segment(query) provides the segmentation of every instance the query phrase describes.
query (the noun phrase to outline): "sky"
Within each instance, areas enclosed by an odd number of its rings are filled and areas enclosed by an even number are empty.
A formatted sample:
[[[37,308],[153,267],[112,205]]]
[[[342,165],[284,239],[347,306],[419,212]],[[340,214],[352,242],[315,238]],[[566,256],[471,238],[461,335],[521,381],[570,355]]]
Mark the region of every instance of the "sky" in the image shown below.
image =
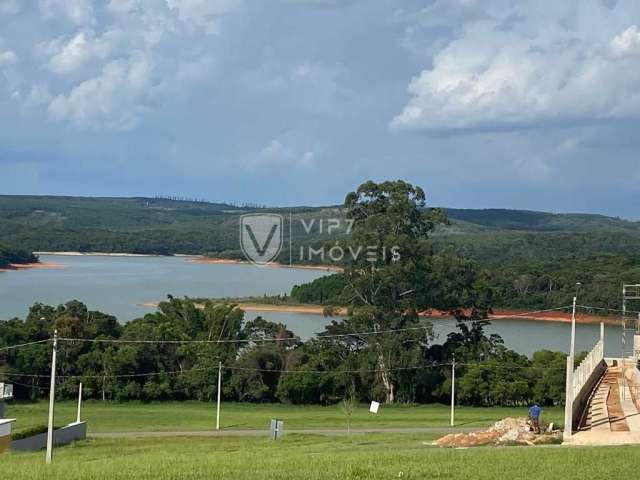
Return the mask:
[[[338,204],[364,180],[404,179],[424,188],[430,205],[466,208],[513,208],[559,212],[591,212],[640,220],[640,2],[634,0],[529,1],[495,0],[0,0],[0,193],[111,196],[183,196],[238,203],[249,202],[276,206]]]

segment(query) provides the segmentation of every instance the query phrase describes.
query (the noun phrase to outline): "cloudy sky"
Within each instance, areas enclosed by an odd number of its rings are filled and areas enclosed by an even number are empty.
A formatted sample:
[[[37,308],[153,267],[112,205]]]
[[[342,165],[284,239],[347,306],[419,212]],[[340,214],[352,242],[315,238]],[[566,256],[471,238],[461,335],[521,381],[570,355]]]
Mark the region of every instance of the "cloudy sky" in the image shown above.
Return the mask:
[[[469,208],[500,207],[600,213],[640,219],[640,3],[636,0],[531,1],[495,0],[0,0],[0,194],[181,195],[220,201],[253,202],[275,205],[339,203],[361,181],[402,178],[425,187],[431,204]]]

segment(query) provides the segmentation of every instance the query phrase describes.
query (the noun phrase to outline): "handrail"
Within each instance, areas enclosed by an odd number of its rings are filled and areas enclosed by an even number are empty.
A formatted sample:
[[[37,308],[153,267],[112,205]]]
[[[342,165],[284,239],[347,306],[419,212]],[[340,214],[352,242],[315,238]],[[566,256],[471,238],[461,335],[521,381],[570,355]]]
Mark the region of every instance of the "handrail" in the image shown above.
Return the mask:
[[[601,363],[604,358],[604,345],[602,339],[597,342],[593,348],[574,371],[573,378],[573,397],[576,398],[584,386],[589,380],[596,367]]]

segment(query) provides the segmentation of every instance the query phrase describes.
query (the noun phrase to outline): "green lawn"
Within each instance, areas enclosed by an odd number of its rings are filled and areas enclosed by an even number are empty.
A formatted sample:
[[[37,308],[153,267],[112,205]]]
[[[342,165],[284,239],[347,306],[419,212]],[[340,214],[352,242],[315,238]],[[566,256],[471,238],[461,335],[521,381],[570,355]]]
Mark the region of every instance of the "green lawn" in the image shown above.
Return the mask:
[[[200,402],[117,403],[94,401],[84,402],[82,419],[88,421],[89,432],[183,431],[210,430],[215,427],[215,404]],[[296,406],[276,404],[251,404],[223,403],[221,411],[221,427],[227,429],[262,429],[268,427],[270,419],[276,417],[284,420],[286,429],[345,428],[346,418],[340,406]],[[357,405],[354,410],[351,422],[352,428],[413,427],[448,427],[450,411],[445,405],[395,406],[381,406],[378,415],[369,414],[367,405]],[[456,425],[462,427],[486,426],[506,416],[526,416],[527,408],[482,408],[458,407],[456,411]],[[17,418],[16,431],[33,426],[46,424],[48,402],[7,405],[6,416]],[[56,425],[62,425],[75,420],[77,405],[73,402],[56,402]],[[563,408],[550,408],[543,411],[543,419],[562,426]]]
[[[3,478],[24,480],[39,479],[89,480],[116,479],[182,480],[223,478],[228,479],[402,479],[537,479],[636,478],[640,447],[581,448],[563,447],[520,447],[480,448],[464,450],[439,449],[430,446],[432,435],[392,435],[376,434],[363,436],[333,437],[289,435],[276,443],[263,438],[137,438],[92,440],[56,449],[53,466],[45,466],[43,452],[25,454],[17,453],[3,453],[0,462]]]

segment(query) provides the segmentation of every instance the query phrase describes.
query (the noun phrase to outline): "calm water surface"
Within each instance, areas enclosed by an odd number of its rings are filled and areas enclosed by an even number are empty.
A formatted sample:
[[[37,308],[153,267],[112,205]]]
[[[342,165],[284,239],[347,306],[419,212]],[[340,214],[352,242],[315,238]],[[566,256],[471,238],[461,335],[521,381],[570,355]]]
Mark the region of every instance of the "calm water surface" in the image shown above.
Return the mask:
[[[64,265],[63,269],[35,269],[16,271],[0,272],[0,318],[23,317],[34,302],[57,304],[73,299],[81,300],[92,309],[114,314],[122,323],[154,310],[138,306],[143,303],[162,301],[169,294],[178,297],[184,296],[199,297],[227,297],[289,293],[293,285],[308,282],[327,273],[319,270],[261,267],[244,264],[209,264],[195,263],[184,257],[119,257],[97,256],[52,256],[42,255],[40,260]]]
[[[212,297],[241,296],[289,293],[293,285],[308,282],[327,273],[318,270],[279,268],[261,268],[243,264],[198,264],[181,257],[43,256],[41,261],[63,264],[63,269],[37,269],[18,271],[0,272],[0,319],[26,316],[29,306],[36,302],[56,305],[72,299],[81,300],[92,309],[115,314],[122,323],[154,310],[139,306],[141,303],[162,301],[168,293],[175,296]],[[487,332],[500,334],[508,347],[527,355],[542,348],[568,352],[570,325],[558,322],[544,322],[516,319],[494,321]],[[246,312],[247,320],[259,315],[268,320],[281,322],[304,339],[322,330],[327,321],[322,315],[272,312]],[[599,337],[599,327],[595,325],[577,325],[576,350],[589,350]],[[620,327],[606,326],[605,355],[616,356],[620,353]],[[455,330],[454,320],[434,320],[434,329],[437,343],[445,342],[447,333]]]

